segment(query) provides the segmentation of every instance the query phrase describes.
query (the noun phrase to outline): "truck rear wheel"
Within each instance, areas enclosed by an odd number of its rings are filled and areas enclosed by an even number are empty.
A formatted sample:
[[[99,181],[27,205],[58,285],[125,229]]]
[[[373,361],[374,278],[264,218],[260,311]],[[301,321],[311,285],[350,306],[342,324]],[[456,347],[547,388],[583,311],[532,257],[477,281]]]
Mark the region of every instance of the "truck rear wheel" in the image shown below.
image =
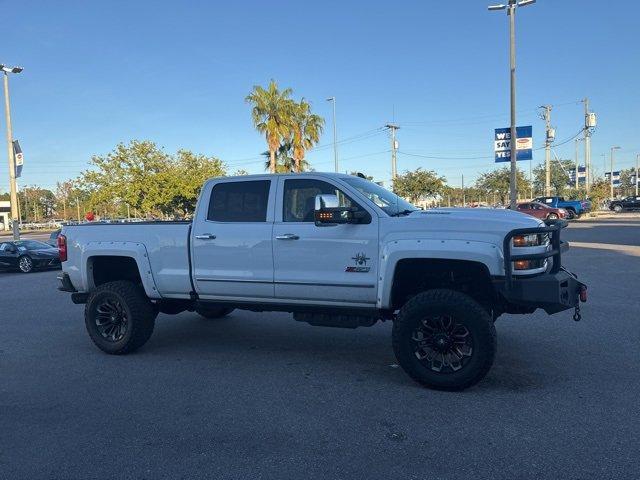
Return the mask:
[[[196,312],[203,317],[207,319],[214,319],[221,318],[229,314],[234,310],[233,308],[218,306],[199,306],[196,308]]]
[[[401,309],[393,325],[393,348],[398,362],[409,376],[426,387],[441,390],[461,390],[476,384],[486,375],[493,363],[497,345],[495,328],[491,317],[481,305],[470,297],[460,292],[444,289],[435,289],[418,294],[406,303]]]
[[[140,286],[128,281],[115,281],[100,285],[91,293],[85,306],[85,325],[90,337],[96,346],[106,353],[113,354],[125,354],[134,351],[146,343],[153,332],[157,310],[149,300]]]

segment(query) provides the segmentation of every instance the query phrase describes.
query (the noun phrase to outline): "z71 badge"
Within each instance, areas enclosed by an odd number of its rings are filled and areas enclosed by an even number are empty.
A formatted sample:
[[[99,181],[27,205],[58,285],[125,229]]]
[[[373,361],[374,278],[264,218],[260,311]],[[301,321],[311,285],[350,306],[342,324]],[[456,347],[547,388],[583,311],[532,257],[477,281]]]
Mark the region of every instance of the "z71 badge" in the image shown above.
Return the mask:
[[[357,264],[354,266],[347,266],[344,272],[357,273],[366,273],[370,271],[370,267],[366,265],[368,260],[370,260],[370,258],[366,256],[365,252],[358,252],[352,259]]]

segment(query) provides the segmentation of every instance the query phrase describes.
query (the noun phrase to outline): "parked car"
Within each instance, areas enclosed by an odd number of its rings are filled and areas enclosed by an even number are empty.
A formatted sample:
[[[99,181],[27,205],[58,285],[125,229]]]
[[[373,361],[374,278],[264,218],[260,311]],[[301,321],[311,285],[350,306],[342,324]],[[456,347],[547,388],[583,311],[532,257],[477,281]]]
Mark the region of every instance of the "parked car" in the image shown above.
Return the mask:
[[[567,219],[570,220],[576,218],[578,218],[583,214],[591,210],[591,202],[587,201],[573,200],[567,200],[563,197],[557,196],[550,196],[548,197],[539,197],[534,199],[533,202],[539,202],[553,208],[564,208],[567,212]]]
[[[58,239],[63,268],[60,290],[71,292],[72,302],[85,304],[85,325],[93,344],[108,354],[124,354],[140,348],[150,338],[158,312],[170,314],[194,310],[205,318],[220,318],[235,309],[292,312],[295,319],[312,325],[351,328],[371,326],[382,320],[393,320],[392,345],[399,364],[415,381],[435,389],[460,390],[479,382],[491,368],[497,349],[494,321],[503,313],[531,313],[540,307],[549,314],[575,308],[586,299],[586,287],[562,266],[561,256],[565,245],[560,239],[561,225],[545,226],[541,220],[507,210],[442,208],[422,211],[377,184],[356,176],[313,172],[301,174],[261,175],[209,179],[202,188],[193,222],[165,222],[65,225]]]
[[[553,208],[539,202],[527,202],[517,204],[517,211],[530,215],[543,220],[548,220],[565,219],[567,216],[567,211],[561,208]]]
[[[56,248],[57,248],[57,239],[61,231],[61,229],[57,229],[52,232],[51,233],[49,238],[46,243]]]
[[[36,269],[59,268],[60,264],[59,253],[58,249],[51,246],[45,243],[33,240],[20,240],[16,241],[8,241],[0,243],[0,268],[6,270],[17,270],[23,273],[29,273]]]
[[[618,200],[614,200],[610,203],[609,208],[615,212],[618,213],[625,211],[629,211],[640,210],[640,196],[630,196],[623,199]]]

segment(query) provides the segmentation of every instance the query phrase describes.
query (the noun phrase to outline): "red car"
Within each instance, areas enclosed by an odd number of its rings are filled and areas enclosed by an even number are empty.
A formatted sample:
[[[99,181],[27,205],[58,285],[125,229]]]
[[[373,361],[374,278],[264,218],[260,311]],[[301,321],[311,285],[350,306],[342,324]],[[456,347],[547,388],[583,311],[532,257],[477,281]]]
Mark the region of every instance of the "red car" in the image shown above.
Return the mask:
[[[517,205],[517,211],[530,215],[543,220],[565,219],[567,215],[566,209],[558,208],[553,208],[539,202],[529,202],[525,203],[521,203]]]

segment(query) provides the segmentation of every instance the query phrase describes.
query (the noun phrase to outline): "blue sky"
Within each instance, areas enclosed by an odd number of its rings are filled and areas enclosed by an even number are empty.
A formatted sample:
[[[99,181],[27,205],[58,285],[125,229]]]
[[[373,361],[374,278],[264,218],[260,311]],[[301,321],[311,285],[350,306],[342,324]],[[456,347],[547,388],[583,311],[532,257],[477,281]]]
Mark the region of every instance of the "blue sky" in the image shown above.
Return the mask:
[[[3,33],[0,62],[25,67],[24,73],[11,78],[14,137],[20,139],[26,159],[21,185],[39,184],[52,189],[57,180],[73,177],[86,168],[91,155],[107,153],[120,141],[151,139],[171,153],[181,147],[222,158],[234,170],[242,168],[254,173],[265,171],[258,154],[265,150],[264,139],[253,130],[245,97],[255,83],[264,85],[272,78],[313,103],[314,110],[326,118],[328,126],[318,149],[307,154],[315,170],[333,170],[331,107],[325,98],[337,97],[338,140],[352,139],[338,145],[342,170],[362,170],[382,181],[390,178],[389,133],[378,129],[391,120],[399,124],[399,171],[421,167],[437,171],[457,185],[463,172],[466,182],[496,167],[492,160],[493,128],[508,126],[508,27],[505,12],[487,12],[485,1],[287,1],[185,2],[165,1],[48,1],[3,2]],[[535,108],[543,104],[555,104],[552,114],[558,141],[574,136],[583,122],[581,98],[588,96],[600,122],[592,141],[592,162],[598,174],[604,169],[602,155],[614,144],[622,147],[616,155],[618,167],[631,167],[640,148],[640,52],[637,38],[638,2],[625,2],[622,9],[610,3],[582,0],[539,0],[535,5],[518,10],[518,124],[533,124],[534,146],[542,145],[544,128]],[[573,140],[555,150],[560,157],[573,157]],[[4,165],[0,170],[0,190],[7,190],[8,176]],[[534,165],[543,160],[543,151],[534,152]]]

